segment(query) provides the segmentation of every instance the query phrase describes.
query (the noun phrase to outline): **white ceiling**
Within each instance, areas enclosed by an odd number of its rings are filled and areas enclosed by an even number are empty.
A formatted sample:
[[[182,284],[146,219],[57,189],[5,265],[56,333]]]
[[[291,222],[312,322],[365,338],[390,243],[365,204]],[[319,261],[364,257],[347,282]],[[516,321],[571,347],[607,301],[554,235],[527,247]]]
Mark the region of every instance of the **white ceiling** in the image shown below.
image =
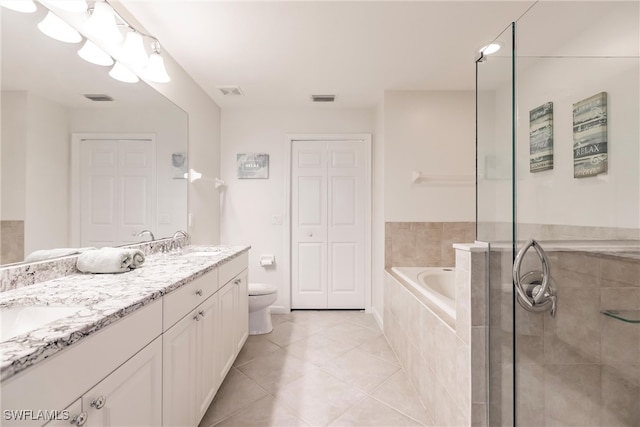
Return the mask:
[[[337,94],[336,107],[372,108],[379,103],[385,90],[474,90],[474,62],[479,48],[493,39],[532,5],[534,1],[293,1],[283,2],[265,1],[249,2],[245,1],[121,0],[123,4],[151,34],[160,39],[163,47],[221,107],[297,107],[309,105],[310,94]],[[241,97],[223,97],[216,87],[239,85],[245,94]]]

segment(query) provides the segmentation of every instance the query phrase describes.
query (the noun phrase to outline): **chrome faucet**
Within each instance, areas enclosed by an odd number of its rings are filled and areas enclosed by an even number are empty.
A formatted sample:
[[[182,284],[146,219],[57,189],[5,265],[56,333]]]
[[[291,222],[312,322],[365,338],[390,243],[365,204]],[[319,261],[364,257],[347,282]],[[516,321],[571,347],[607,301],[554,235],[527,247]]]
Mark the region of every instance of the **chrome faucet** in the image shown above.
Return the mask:
[[[148,234],[150,237],[152,242],[153,240],[154,242],[155,238],[153,234],[150,230],[147,230],[145,229],[136,234],[137,233],[133,233],[133,236],[140,237],[146,234]]]
[[[173,235],[170,244],[170,250],[176,248],[174,249],[178,249],[182,247],[182,242],[180,242],[179,238],[184,238],[185,240],[185,244],[188,239],[189,239],[189,234],[185,231],[181,230],[177,230]]]

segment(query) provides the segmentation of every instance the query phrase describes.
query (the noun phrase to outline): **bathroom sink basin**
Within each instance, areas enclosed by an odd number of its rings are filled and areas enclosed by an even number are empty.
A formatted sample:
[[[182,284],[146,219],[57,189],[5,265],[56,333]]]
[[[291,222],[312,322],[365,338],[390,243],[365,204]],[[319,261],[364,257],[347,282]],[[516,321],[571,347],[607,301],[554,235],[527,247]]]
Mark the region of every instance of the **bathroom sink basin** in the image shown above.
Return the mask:
[[[55,321],[73,315],[85,307],[82,306],[15,306],[17,307],[0,308],[0,342],[8,340],[14,337],[37,329]]]

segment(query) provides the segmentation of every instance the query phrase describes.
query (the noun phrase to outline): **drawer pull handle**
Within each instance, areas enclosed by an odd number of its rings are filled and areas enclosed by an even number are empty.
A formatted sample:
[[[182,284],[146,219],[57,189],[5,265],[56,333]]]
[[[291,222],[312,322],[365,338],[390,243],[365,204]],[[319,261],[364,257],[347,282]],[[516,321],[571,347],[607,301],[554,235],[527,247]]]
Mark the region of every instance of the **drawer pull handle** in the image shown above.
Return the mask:
[[[103,396],[99,396],[99,397],[91,401],[90,406],[96,408],[96,409],[100,409],[104,406],[106,402],[106,398]]]
[[[205,316],[205,315],[204,311],[200,310],[194,317],[194,320],[199,321]]]
[[[199,290],[195,290],[197,291],[195,292],[197,296],[202,296],[203,294],[203,293],[202,289],[197,289]]]
[[[243,279],[239,278],[233,282],[235,283],[234,284],[238,285],[243,281],[241,280]]]
[[[71,424],[78,426],[83,426],[87,419],[87,414],[86,412],[82,412],[76,415],[75,415],[71,418],[70,423]]]

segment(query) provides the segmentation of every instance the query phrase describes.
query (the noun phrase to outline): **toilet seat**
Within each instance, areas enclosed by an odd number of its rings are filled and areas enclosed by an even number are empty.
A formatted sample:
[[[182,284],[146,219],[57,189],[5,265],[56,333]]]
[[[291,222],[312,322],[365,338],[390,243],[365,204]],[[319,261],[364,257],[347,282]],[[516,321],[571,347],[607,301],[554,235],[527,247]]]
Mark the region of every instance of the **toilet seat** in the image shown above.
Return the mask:
[[[277,292],[277,288],[272,285],[261,283],[249,283],[248,288],[248,292],[249,296],[256,296],[272,294]]]

